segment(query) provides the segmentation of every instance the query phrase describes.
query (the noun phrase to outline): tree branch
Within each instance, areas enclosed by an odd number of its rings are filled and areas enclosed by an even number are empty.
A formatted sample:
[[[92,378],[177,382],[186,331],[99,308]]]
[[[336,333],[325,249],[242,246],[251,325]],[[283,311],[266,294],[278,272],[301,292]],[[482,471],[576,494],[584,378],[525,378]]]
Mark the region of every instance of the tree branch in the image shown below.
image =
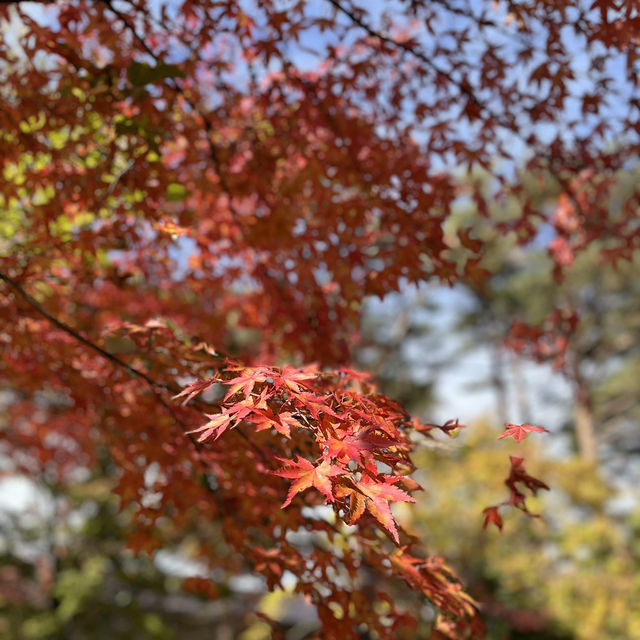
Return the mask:
[[[14,292],[52,324],[72,337],[77,341],[120,368],[122,368],[132,375],[145,381],[160,404],[169,412],[176,422],[186,431],[187,427],[177,415],[173,407],[159,394],[158,388],[176,395],[181,389],[167,384],[158,382],[142,371],[130,365],[85,337],[71,326],[63,322],[51,314],[30,295],[23,288],[17,281],[0,271],[0,280],[4,281]],[[240,429],[236,428],[232,431],[242,439],[257,453],[264,463],[268,465],[269,461],[262,450]],[[200,457],[202,448],[192,434],[186,434],[197,451]],[[204,467],[207,468],[203,460],[200,460]],[[201,405],[201,400],[195,402]]]
[[[336,0],[326,0],[338,11],[342,13],[346,16],[356,25],[378,40],[402,50],[416,58],[439,75],[446,79],[449,83],[455,86],[472,102],[481,109],[502,126],[517,132],[517,130],[514,125],[505,121],[479,99],[470,87],[466,84],[457,80],[436,64],[423,53],[414,49],[408,45],[378,31],[366,23],[354,13],[345,7]]]
[[[43,307],[30,295],[26,292],[18,282],[0,271],[0,280],[4,281],[13,291],[53,325],[70,335],[77,341],[98,354],[103,358],[126,370],[132,375],[141,378],[152,388],[160,387],[168,391],[172,391],[169,386],[155,381],[144,372],[130,365],[116,356],[110,353],[85,337],[76,330],[54,316]]]
[[[529,147],[533,147],[526,135],[519,129],[515,123],[507,120],[495,112],[478,97],[468,84],[458,81],[421,52],[414,49],[408,45],[378,31],[366,23],[353,12],[345,7],[337,0],[327,0],[336,10],[349,18],[351,22],[373,37],[384,43],[391,45],[411,55],[445,79],[453,85],[482,111],[503,128],[508,130]],[[555,167],[555,158],[550,154],[540,149],[535,149],[537,155],[547,161],[549,171],[567,194],[576,210],[582,213],[583,209],[572,186],[560,173]]]

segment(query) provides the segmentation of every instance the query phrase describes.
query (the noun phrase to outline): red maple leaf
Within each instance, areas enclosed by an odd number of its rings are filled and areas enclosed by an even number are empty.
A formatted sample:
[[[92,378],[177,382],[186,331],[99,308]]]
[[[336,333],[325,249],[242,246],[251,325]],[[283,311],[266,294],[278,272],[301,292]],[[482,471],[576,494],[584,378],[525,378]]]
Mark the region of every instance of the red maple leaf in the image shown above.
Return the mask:
[[[289,439],[291,438],[291,427],[300,428],[301,424],[291,412],[283,412],[276,414],[269,408],[259,414],[252,416],[251,421],[258,426],[256,431],[262,431],[271,428],[275,429],[279,433]]]
[[[382,483],[363,475],[355,490],[350,491],[350,524],[356,523],[366,508],[378,522],[390,532],[394,540],[399,544],[399,539],[396,524],[389,505],[390,502],[415,502],[415,499],[394,485],[402,478],[391,476],[384,476]]]
[[[246,399],[249,397],[256,383],[265,382],[269,377],[269,370],[261,367],[256,369],[245,368],[240,371],[244,374],[230,380],[224,381],[229,387],[224,399],[225,402],[241,389],[244,393]]]
[[[385,449],[398,444],[398,441],[375,433],[374,429],[370,428],[358,430],[359,426],[356,425],[350,429],[351,432],[341,438],[335,437],[330,437],[326,443],[328,447],[326,455],[329,458],[335,458],[341,462],[346,462],[351,459],[363,465],[363,455],[368,456],[372,451]]]
[[[490,523],[495,524],[502,531],[503,523],[502,518],[499,513],[499,506],[492,506],[484,509],[483,514],[484,518],[483,529],[487,528]]]
[[[549,487],[542,481],[528,474],[524,466],[524,459],[520,457],[510,456],[511,467],[510,474],[505,483],[509,487],[513,490],[515,489],[515,483],[519,482],[523,484],[535,495],[539,489],[549,490]]]
[[[181,397],[187,396],[182,403],[184,405],[188,403],[195,396],[202,393],[212,387],[216,382],[215,378],[208,380],[198,380],[189,384],[179,393],[173,396],[173,401]]]
[[[318,375],[315,367],[311,366],[301,370],[296,369],[290,366],[285,366],[282,370],[279,380],[283,385],[289,388],[292,392],[297,393],[301,391],[300,387],[309,387],[307,381],[310,380],[315,379]]]
[[[543,432],[548,433],[549,431],[543,427],[527,424],[518,425],[509,423],[506,426],[506,430],[496,439],[500,439],[512,436],[516,442],[520,442],[525,439],[529,432]]]
[[[273,472],[275,475],[296,480],[291,485],[286,500],[282,505],[282,509],[288,506],[296,494],[305,490],[313,486],[324,494],[328,501],[333,502],[332,482],[329,478],[335,476],[345,473],[342,468],[332,465],[325,460],[320,465],[316,466],[310,461],[304,458],[299,457],[295,463],[289,460],[278,458],[281,462],[287,463],[285,467]]]
[[[451,432],[457,429],[462,429],[466,428],[466,425],[460,423],[457,418],[448,420],[444,424],[440,425],[431,423],[421,423],[418,419],[414,419],[412,423],[415,429],[428,435],[428,432],[433,429],[438,429],[451,438]]]
[[[233,417],[227,412],[216,414],[205,414],[208,419],[209,417],[209,422],[196,429],[185,432],[188,434],[201,433],[198,439],[198,442],[202,442],[214,436],[214,440],[220,437],[222,434],[228,427]]]

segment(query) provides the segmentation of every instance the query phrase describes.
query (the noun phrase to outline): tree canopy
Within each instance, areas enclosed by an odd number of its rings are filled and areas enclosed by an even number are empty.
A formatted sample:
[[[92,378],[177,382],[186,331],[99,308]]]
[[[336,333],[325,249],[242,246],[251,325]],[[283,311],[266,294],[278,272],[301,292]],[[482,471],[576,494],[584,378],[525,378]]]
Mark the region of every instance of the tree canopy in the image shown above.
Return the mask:
[[[9,423],[1,443],[15,470],[60,486],[72,485],[108,460],[115,465],[120,506],[135,505],[135,528],[127,544],[139,552],[179,546],[185,533],[209,522],[215,532],[197,537],[192,555],[207,566],[204,590],[246,571],[260,574],[272,590],[293,574],[296,591],[315,607],[324,638],[392,638],[417,623],[412,598],[424,597],[433,605],[427,618],[435,637],[481,637],[483,628],[475,604],[452,571],[397,522],[390,505],[416,500],[411,453],[418,438],[459,426],[422,424],[351,368],[363,301],[421,281],[465,282],[481,289],[488,277],[486,245],[471,227],[446,225],[456,205],[472,201],[493,231],[520,245],[544,245],[555,266],[556,283],[579,254],[590,247],[611,264],[631,260],[640,243],[637,188],[630,187],[611,208],[611,193],[621,174],[635,165],[638,149],[638,2],[530,1],[463,2],[432,0],[365,4],[343,1],[73,0],[66,2],[2,2],[0,129],[3,187],[0,195],[1,377]],[[527,511],[525,493],[547,486],[526,473],[522,458],[513,456],[506,503]],[[561,336],[575,328],[569,313],[552,310],[543,331]],[[554,183],[552,205],[525,181],[542,174]],[[489,185],[465,181],[460,173],[482,167],[490,176]],[[505,434],[520,439],[537,425],[509,425]],[[487,521],[501,524],[498,507],[487,507]],[[522,206],[488,210],[515,197]],[[536,331],[523,330],[515,337],[536,342]]]

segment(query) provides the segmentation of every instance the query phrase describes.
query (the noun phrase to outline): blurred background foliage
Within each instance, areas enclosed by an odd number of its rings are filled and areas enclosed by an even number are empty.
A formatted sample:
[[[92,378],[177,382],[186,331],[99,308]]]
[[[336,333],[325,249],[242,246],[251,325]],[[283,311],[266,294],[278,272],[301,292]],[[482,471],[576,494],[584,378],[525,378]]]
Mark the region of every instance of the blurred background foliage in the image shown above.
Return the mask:
[[[491,639],[626,639],[640,637],[640,506],[638,486],[640,439],[640,399],[636,390],[640,363],[640,261],[602,266],[597,253],[610,240],[604,236],[567,266],[561,280],[556,280],[551,259],[539,239],[555,231],[542,220],[526,250],[517,246],[513,236],[493,234],[471,201],[462,204],[449,221],[451,234],[464,230],[484,243],[486,258],[483,264],[490,273],[485,283],[457,288],[455,308],[437,311],[438,292],[419,291],[405,297],[403,303],[364,320],[365,346],[360,362],[375,371],[385,391],[402,400],[411,410],[427,420],[443,395],[451,397],[451,377],[472,378],[471,384],[457,386],[453,396],[464,408],[468,428],[452,441],[439,441],[418,449],[416,478],[426,490],[415,509],[401,505],[406,524],[432,548],[443,554],[464,578],[472,594],[481,602]],[[500,500],[501,478],[508,474],[505,452],[526,458],[527,469],[550,485],[551,491],[529,501],[530,509],[542,517],[529,519],[516,512],[506,516],[504,530],[482,530],[481,509]],[[557,308],[575,312],[575,326],[568,332],[563,362],[533,365],[526,355],[509,349],[504,339],[515,322],[540,327]],[[519,444],[494,440],[508,422],[541,424],[553,431],[551,436],[534,436]],[[530,176],[530,187],[553,212],[557,191],[550,176]],[[621,172],[610,206],[614,218],[619,194],[638,187],[637,172]],[[486,214],[505,221],[518,213],[519,202],[496,200],[496,207]],[[482,388],[494,398],[481,416],[470,410],[466,392],[475,399]],[[474,188],[491,189],[491,179],[479,172],[470,179]],[[472,374],[463,370],[466,363],[482,363]],[[448,326],[429,320],[447,315]],[[464,247],[459,248],[459,260],[465,261]]]

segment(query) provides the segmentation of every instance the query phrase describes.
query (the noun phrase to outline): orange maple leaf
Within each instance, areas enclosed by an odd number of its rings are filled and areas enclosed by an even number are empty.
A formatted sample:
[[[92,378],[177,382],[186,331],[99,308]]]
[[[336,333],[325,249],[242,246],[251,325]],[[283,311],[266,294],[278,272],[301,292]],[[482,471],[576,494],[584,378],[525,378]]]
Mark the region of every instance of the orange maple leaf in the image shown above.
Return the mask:
[[[503,526],[503,522],[498,510],[500,506],[492,506],[484,509],[483,514],[484,518],[483,529],[486,529],[490,523],[495,524],[501,531]]]
[[[390,507],[389,502],[413,502],[417,500],[394,485],[402,478],[391,476],[383,476],[383,482],[376,481],[364,475],[360,482],[354,485],[354,490],[350,490],[350,524],[355,523],[366,510],[386,529],[390,532],[395,542],[399,543],[398,531]]]
[[[316,466],[310,461],[304,458],[299,457],[295,463],[289,460],[278,458],[281,462],[289,463],[284,467],[272,473],[285,478],[296,479],[291,485],[286,499],[281,508],[284,508],[288,506],[296,494],[305,490],[313,486],[324,494],[328,501],[333,502],[334,500],[332,489],[332,484],[330,477],[336,476],[345,473],[343,469],[331,464],[325,460],[320,465]]]
[[[525,439],[529,432],[550,432],[543,427],[527,424],[518,425],[509,423],[506,426],[506,430],[496,439],[500,439],[512,436],[516,442],[520,442]]]

